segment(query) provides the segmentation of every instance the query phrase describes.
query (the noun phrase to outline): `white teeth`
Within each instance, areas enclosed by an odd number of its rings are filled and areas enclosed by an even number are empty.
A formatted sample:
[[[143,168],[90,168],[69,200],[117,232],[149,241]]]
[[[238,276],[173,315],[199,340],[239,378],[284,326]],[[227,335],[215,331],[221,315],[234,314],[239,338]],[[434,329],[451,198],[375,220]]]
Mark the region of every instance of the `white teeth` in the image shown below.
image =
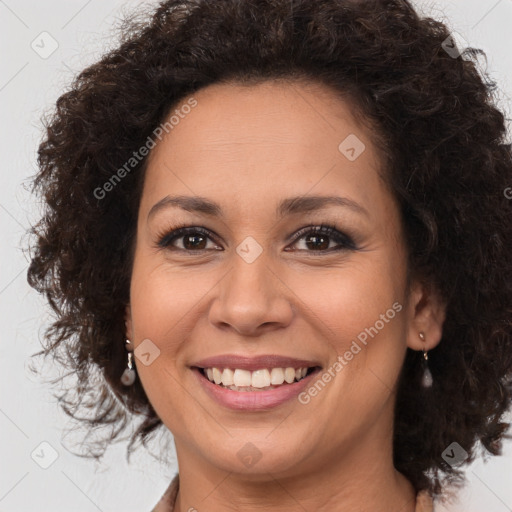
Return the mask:
[[[285,369],[284,376],[286,382],[288,383],[292,383],[295,379],[295,377],[296,373],[294,368],[289,367]]]
[[[222,380],[222,375],[219,369],[217,368],[213,368],[213,379],[215,383],[216,384],[220,384]]]
[[[271,371],[270,377],[270,381],[272,385],[279,385],[283,384],[284,380],[284,372],[282,368],[273,368]]]
[[[270,373],[268,369],[263,369],[261,370],[257,370],[252,372],[252,382],[251,384],[253,387],[260,388],[266,387],[270,385]]]
[[[252,382],[252,376],[250,371],[239,369],[235,369],[233,378],[234,382],[234,385],[238,387],[243,386],[251,386]]]
[[[307,367],[297,369],[290,367],[285,368],[259,369],[251,372],[251,371],[240,369],[219,368],[213,367],[204,370],[208,379],[218,385],[222,385],[231,389],[235,388],[239,391],[251,391],[255,389],[271,389],[276,386],[284,384],[285,382],[289,384],[302,379],[306,376],[308,369]]]
[[[225,386],[233,385],[234,381],[233,377],[234,373],[231,369],[224,369],[222,373],[222,384]]]

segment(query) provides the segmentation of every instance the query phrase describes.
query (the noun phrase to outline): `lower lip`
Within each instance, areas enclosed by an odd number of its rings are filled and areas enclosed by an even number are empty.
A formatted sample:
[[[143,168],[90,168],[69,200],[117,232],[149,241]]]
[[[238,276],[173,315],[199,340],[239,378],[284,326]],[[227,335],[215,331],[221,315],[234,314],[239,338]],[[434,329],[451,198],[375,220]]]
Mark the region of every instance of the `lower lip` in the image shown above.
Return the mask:
[[[215,384],[208,380],[198,368],[192,368],[193,372],[199,380],[200,384],[209,396],[222,406],[237,410],[263,410],[272,408],[280,405],[298,396],[304,390],[315,375],[320,372],[319,368],[299,381],[291,384],[284,384],[270,390],[262,391],[235,391]]]

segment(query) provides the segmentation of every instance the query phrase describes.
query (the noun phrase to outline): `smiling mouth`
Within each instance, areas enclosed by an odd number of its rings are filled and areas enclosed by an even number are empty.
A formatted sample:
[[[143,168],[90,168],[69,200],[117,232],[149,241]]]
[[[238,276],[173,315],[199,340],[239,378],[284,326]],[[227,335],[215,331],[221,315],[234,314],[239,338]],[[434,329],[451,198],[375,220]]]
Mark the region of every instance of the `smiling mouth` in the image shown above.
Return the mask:
[[[197,371],[205,378],[212,383],[220,387],[234,391],[247,392],[251,392],[266,391],[278,388],[285,387],[298,382],[321,369],[318,365],[313,367],[304,367],[296,368],[292,367],[274,368],[263,368],[252,371],[234,368],[222,368],[214,367],[208,368],[192,367]]]

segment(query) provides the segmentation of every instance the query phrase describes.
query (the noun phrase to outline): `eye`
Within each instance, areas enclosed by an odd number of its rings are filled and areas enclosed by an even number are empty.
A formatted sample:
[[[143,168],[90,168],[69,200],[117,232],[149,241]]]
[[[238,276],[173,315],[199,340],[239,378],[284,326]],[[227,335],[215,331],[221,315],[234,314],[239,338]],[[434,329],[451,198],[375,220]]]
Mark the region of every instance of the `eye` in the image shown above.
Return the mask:
[[[292,245],[304,240],[305,249],[298,249],[306,252],[327,253],[345,250],[357,250],[357,247],[351,237],[338,230],[334,226],[328,225],[323,225],[319,226],[310,226],[302,229],[296,234]],[[212,238],[212,233],[204,228],[188,226],[180,226],[176,228],[162,233],[158,237],[157,247],[172,250],[176,250],[188,252],[201,251],[205,251],[210,249],[221,250],[218,244],[213,243]],[[208,247],[208,240],[211,240],[214,247]],[[330,247],[332,242],[336,244],[334,247]],[[290,251],[287,247],[285,250]]]
[[[211,233],[203,228],[197,227],[180,227],[169,232],[164,233],[158,236],[158,247],[174,250],[180,250],[190,252],[207,250],[207,240],[211,238]],[[177,247],[174,242],[178,241],[182,243],[182,247]]]
[[[344,233],[337,230],[334,226],[327,225],[308,227],[299,231],[294,239],[294,244],[304,239],[306,249],[300,249],[309,252],[332,252],[344,250],[357,250],[357,247],[352,238]],[[335,247],[329,247],[333,241],[337,244]]]

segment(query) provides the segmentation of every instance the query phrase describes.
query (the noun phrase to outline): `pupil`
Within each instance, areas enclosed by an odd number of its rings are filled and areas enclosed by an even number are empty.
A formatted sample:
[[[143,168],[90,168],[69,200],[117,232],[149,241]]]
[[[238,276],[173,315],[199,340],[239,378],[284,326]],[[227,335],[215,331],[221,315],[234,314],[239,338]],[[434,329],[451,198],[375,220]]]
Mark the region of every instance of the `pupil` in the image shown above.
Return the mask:
[[[318,242],[319,240],[323,240],[324,242],[321,246],[315,245],[317,246],[314,246],[314,242],[312,248],[316,250],[321,249],[327,249],[329,244],[329,243],[324,241],[329,238],[323,235],[310,235],[309,240],[313,239],[314,241]],[[310,242],[307,242],[308,247],[310,247]]]
[[[201,243],[201,241],[204,241],[204,237],[201,235],[187,235],[185,238],[185,247],[188,248],[194,249],[198,249],[197,245]],[[190,245],[187,243],[191,241],[189,240],[195,240]],[[203,247],[199,247],[200,250]]]

